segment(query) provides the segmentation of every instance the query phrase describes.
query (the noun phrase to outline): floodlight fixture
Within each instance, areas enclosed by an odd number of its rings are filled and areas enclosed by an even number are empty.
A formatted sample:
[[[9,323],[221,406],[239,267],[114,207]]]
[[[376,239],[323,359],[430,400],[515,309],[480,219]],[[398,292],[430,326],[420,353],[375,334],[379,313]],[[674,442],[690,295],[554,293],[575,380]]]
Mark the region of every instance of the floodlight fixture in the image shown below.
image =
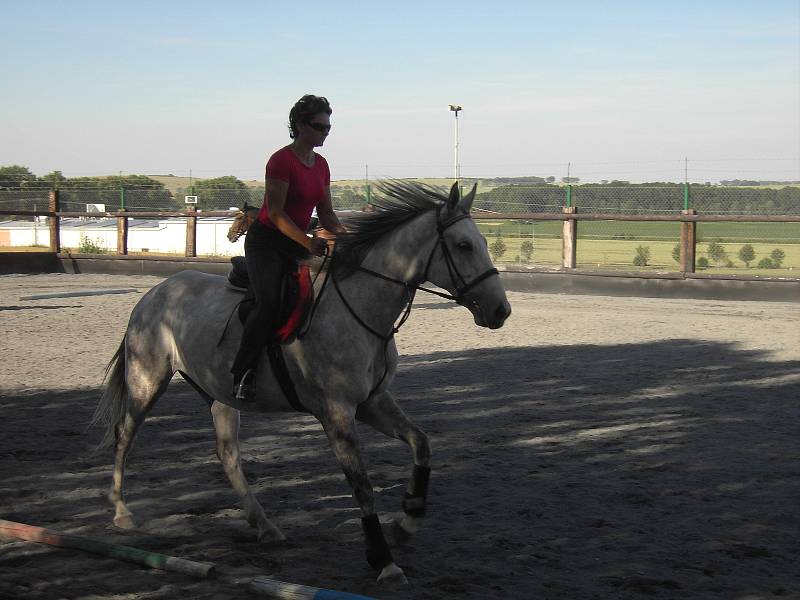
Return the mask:
[[[454,112],[455,120],[454,126],[455,126],[454,163],[454,179],[458,181],[460,174],[460,168],[458,158],[458,148],[459,144],[458,135],[458,114],[462,109],[461,105],[449,104],[449,111]]]

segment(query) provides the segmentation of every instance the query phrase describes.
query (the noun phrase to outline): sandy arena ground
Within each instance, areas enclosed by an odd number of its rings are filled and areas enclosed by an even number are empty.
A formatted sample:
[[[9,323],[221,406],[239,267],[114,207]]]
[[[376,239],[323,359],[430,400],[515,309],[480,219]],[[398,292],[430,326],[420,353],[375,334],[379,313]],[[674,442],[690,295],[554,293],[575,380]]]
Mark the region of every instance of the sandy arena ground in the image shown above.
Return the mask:
[[[142,429],[128,465],[127,498],[142,527],[135,531],[116,530],[104,495],[110,482],[111,453],[92,454],[100,432],[86,430],[100,389],[104,368],[123,336],[131,308],[160,278],[143,276],[21,275],[0,277],[0,517],[215,564],[231,577],[255,575],[384,598],[451,599],[717,598],[721,599],[800,598],[800,304],[620,298],[509,293],[514,313],[503,330],[477,329],[466,309],[423,295],[398,337],[403,362],[393,388],[405,409],[429,434],[435,451],[427,523],[409,547],[392,550],[411,581],[409,590],[383,593],[364,559],[358,511],[318,423],[307,415],[243,416],[242,442],[246,473],[268,513],[289,538],[283,545],[258,545],[215,456],[213,430],[207,406],[184,382],[174,382]],[[204,581],[65,549],[0,538],[0,599],[236,599],[256,596],[227,580]],[[381,516],[388,521],[398,512],[411,462],[406,447],[363,428],[363,441]],[[135,292],[20,301],[26,295],[128,289]]]

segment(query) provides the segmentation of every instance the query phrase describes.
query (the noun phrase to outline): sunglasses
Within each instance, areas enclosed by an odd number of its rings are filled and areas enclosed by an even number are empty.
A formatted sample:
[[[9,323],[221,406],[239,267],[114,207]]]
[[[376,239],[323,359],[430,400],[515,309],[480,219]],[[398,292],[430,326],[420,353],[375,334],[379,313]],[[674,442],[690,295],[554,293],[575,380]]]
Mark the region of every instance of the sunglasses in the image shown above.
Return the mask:
[[[331,128],[331,124],[326,124],[315,122],[311,122],[306,124],[313,129],[321,133],[326,133],[330,132]]]

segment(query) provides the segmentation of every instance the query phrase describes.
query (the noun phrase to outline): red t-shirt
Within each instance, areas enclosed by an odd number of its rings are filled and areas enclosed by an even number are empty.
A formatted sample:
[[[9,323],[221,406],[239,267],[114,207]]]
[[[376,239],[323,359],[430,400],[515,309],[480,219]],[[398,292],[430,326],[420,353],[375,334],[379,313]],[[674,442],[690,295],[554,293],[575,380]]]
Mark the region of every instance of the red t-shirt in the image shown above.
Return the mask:
[[[310,167],[304,164],[287,145],[273,154],[266,165],[266,178],[283,181],[289,184],[284,210],[287,214],[301,230],[305,231],[309,224],[313,210],[326,196],[326,188],[330,186],[330,173],[327,161],[320,155],[315,153],[314,165]],[[270,227],[274,227],[269,218],[268,202],[266,198],[258,214],[259,221]]]

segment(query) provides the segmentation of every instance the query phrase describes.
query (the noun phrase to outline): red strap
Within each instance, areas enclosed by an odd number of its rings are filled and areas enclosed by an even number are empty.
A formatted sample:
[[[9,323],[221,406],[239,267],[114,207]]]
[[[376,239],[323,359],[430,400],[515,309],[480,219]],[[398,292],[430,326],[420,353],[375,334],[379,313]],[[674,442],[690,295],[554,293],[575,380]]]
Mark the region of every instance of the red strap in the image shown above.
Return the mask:
[[[309,266],[305,264],[301,264],[296,272],[290,275],[297,280],[298,286],[298,296],[297,301],[290,314],[286,322],[277,330],[276,335],[280,342],[285,342],[293,335],[302,322],[307,309],[311,304],[313,292]]]

